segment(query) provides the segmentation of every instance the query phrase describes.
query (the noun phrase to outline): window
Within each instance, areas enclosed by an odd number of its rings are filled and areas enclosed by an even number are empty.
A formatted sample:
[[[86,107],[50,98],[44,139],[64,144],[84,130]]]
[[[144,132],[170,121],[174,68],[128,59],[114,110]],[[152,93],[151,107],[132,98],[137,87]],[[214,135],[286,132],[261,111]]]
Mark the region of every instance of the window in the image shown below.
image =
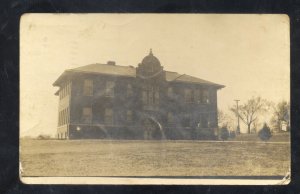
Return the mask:
[[[185,127],[190,127],[190,121],[191,123],[190,115],[189,114],[185,114],[184,116],[183,114],[182,122],[182,126]]]
[[[65,118],[66,114],[65,113],[65,108],[62,112],[63,118],[63,123],[62,123],[64,126],[65,122]]]
[[[191,103],[193,100],[192,90],[190,89],[185,89],[185,102],[187,103]]]
[[[66,85],[64,83],[63,90],[63,99],[66,95]]]
[[[105,111],[105,124],[112,124],[113,122],[113,110],[109,108],[106,108]]]
[[[62,84],[60,88],[59,94],[59,98],[61,99],[70,94],[71,88],[71,83],[69,82],[65,82],[67,83]]]
[[[70,117],[69,108],[66,109],[66,115],[67,113],[66,118],[66,123],[69,123],[70,121]]]
[[[201,115],[201,127],[204,128],[208,128],[208,123],[209,125],[208,120],[208,116],[206,114],[202,114],[204,115]]]
[[[167,95],[168,97],[172,97],[173,95],[173,88],[171,87],[169,87],[167,91]]]
[[[84,80],[84,82],[83,95],[88,96],[92,96],[93,94],[93,81],[91,80]]]
[[[62,126],[63,124],[63,111],[60,111],[60,118],[59,125]]]
[[[68,81],[66,89],[66,94],[69,95],[70,93],[70,83]]]
[[[61,112],[59,111],[58,124],[59,127],[61,124]]]
[[[168,124],[169,123],[173,123],[174,122],[173,113],[172,112],[168,112],[167,119]]]
[[[133,121],[132,116],[132,111],[131,110],[127,110],[127,122],[132,122]]]
[[[147,104],[147,91],[142,91],[142,100],[143,104]]]
[[[159,89],[158,87],[154,87],[150,85],[151,86],[147,86],[144,90],[143,92],[142,90],[142,100],[143,104],[153,105],[154,104],[159,104]]]
[[[61,100],[63,97],[63,86],[61,86],[60,89],[59,94]]]
[[[106,84],[106,88],[105,93],[107,97],[114,97],[114,92],[115,82],[111,81],[107,81]]]
[[[154,88],[151,86],[149,86],[148,89],[148,104],[154,104]]]
[[[91,123],[92,121],[92,108],[88,107],[84,107],[82,113],[82,119],[83,123]]]
[[[202,96],[201,103],[203,103],[208,104],[209,102],[209,93],[207,89],[206,89],[202,91]]]
[[[133,94],[132,86],[133,85],[129,84],[127,86],[127,97],[131,97]]]
[[[200,102],[201,104],[201,91],[199,89],[195,89],[197,90],[194,90],[194,101],[199,104]]]
[[[154,104],[158,104],[157,105],[159,104],[159,92],[160,91],[156,90],[154,96]]]

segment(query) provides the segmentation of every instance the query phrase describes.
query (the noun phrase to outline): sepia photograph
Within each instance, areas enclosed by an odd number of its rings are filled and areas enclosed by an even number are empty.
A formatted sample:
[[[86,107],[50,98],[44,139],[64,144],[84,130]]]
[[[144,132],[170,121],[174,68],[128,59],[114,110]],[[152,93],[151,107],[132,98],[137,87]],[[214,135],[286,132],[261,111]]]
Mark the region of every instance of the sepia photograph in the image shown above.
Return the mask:
[[[20,146],[19,166],[20,180],[26,184],[112,184],[197,185],[287,185],[290,181],[291,150],[290,139],[290,131],[294,128],[290,124],[290,25],[289,16],[282,14],[104,14],[46,14],[28,13],[21,16],[20,23]]]

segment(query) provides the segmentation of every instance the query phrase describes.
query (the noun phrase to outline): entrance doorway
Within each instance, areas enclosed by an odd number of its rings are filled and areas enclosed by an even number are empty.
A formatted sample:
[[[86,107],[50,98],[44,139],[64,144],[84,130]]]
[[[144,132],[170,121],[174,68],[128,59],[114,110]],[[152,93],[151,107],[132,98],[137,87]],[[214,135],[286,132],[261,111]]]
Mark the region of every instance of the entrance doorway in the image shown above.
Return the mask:
[[[144,139],[149,140],[159,140],[164,138],[164,135],[161,127],[159,123],[151,118],[147,118],[143,120],[144,135]]]

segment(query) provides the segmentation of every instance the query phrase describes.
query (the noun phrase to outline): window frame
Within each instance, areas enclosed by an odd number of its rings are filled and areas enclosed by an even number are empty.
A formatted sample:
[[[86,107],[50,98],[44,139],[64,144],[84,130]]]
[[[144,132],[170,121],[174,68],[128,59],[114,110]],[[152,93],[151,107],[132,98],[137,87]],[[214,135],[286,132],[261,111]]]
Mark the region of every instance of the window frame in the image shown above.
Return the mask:
[[[193,90],[190,88],[185,88],[184,91],[184,99],[185,103],[193,103]]]
[[[83,107],[82,110],[82,114],[81,119],[84,124],[91,124],[93,119],[93,112],[92,107]],[[90,115],[88,114],[86,114],[85,110],[90,110]]]
[[[115,88],[116,84],[115,81],[114,81],[109,80],[105,82],[105,96],[108,97],[114,97],[115,95]]]
[[[114,112],[112,108],[105,108],[104,113],[104,123],[107,125],[112,125],[114,122]],[[108,114],[108,110],[110,113],[111,114]]]
[[[94,84],[92,79],[84,79],[83,88],[83,95],[86,96],[93,96],[93,88],[94,88],[93,86]]]
[[[132,123],[133,121],[133,111],[131,110],[127,110],[126,113],[126,120],[128,123]],[[130,113],[130,114],[129,115],[129,113]]]
[[[203,89],[201,95],[201,103],[204,104],[209,104],[210,102],[210,93],[208,89]]]

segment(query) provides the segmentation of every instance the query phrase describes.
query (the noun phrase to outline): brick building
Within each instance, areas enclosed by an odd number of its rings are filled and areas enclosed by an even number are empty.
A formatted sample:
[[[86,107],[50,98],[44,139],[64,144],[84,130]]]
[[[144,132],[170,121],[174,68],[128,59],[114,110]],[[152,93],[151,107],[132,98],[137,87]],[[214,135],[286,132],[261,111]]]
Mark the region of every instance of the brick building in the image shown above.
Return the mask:
[[[120,66],[111,61],[104,64],[92,64],[73,69],[65,70],[52,85],[60,88],[55,94],[59,96],[58,119],[57,138],[64,139],[98,138],[117,139],[202,139],[201,135],[203,131],[213,134],[217,128],[217,90],[223,88],[224,86],[191,76],[174,72],[164,70],[159,60],[150,51],[149,55],[144,58],[137,68],[130,66]]]

